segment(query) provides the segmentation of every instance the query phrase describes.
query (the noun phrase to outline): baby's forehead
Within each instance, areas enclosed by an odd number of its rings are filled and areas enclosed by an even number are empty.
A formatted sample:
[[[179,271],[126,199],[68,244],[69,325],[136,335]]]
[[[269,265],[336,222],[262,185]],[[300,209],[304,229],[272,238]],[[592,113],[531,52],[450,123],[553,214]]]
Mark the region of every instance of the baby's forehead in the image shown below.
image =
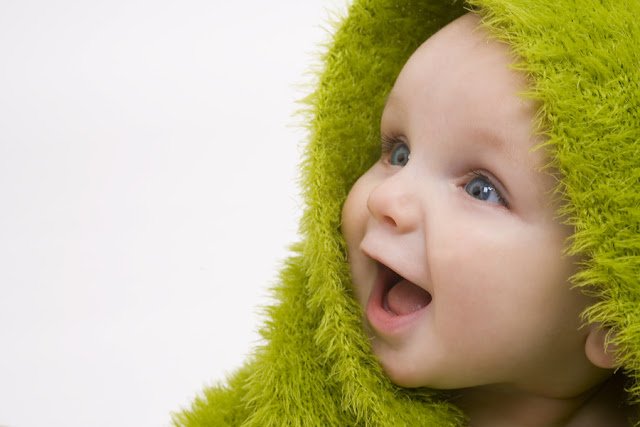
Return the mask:
[[[485,31],[477,27],[477,18],[472,15],[465,15],[439,32],[418,48],[404,66],[386,100],[383,120],[388,116],[395,116],[400,122],[413,116],[415,122],[431,123],[440,121],[442,126],[465,125],[455,120],[465,120],[481,128],[509,129],[516,122],[524,120],[531,123],[538,105],[520,95],[528,87],[524,74],[511,68],[514,58],[505,44],[488,38]]]
[[[452,80],[469,80],[481,85],[491,84],[491,90],[502,89],[502,92],[510,93],[522,91],[527,85],[526,78],[523,73],[513,70],[511,65],[518,60],[507,44],[491,38],[487,32],[480,25],[480,20],[476,15],[467,14],[450,23],[427,40],[414,52],[405,65],[401,73],[413,73],[414,84],[420,81],[424,84],[428,84],[430,80],[434,80],[434,85],[442,78],[448,78]],[[479,73],[490,68],[491,73],[487,74]]]

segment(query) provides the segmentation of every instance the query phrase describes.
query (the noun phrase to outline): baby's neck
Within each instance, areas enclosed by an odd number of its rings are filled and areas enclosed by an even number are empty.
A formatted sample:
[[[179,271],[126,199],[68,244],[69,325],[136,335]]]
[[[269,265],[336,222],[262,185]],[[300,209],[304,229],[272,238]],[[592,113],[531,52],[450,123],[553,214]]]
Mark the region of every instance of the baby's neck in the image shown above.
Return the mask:
[[[625,378],[621,375],[613,375],[609,380],[586,392],[574,397],[563,399],[557,399],[522,393],[517,393],[498,388],[477,388],[460,390],[454,401],[470,417],[470,427],[531,427],[536,426],[563,427],[632,426],[630,419],[634,419],[635,409],[625,404],[627,396],[624,387]]]

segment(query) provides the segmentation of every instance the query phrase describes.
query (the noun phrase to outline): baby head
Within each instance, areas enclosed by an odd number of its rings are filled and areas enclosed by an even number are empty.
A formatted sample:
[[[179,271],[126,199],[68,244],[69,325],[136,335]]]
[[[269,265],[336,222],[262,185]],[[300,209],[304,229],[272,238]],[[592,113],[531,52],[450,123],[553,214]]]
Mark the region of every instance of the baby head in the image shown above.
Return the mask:
[[[353,186],[343,208],[342,231],[345,238],[355,294],[365,313],[363,321],[374,352],[388,377],[400,386],[451,389],[494,387],[563,399],[589,391],[610,376],[614,361],[605,346],[605,332],[596,324],[582,325],[580,314],[594,302],[568,282],[577,270],[575,259],[563,253],[573,230],[556,215],[561,202],[554,195],[557,182],[546,166],[545,148],[534,149],[543,141],[535,134],[536,104],[518,95],[528,87],[526,77],[509,66],[516,60],[505,44],[489,39],[474,15],[468,14],[448,25],[424,43],[406,63],[388,97],[381,120],[382,156]]]

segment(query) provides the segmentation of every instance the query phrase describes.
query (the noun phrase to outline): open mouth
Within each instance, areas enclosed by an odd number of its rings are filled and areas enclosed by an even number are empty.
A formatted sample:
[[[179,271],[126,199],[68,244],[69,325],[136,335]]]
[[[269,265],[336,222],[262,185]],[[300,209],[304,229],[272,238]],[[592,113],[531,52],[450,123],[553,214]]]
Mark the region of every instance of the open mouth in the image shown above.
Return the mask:
[[[401,316],[413,313],[425,307],[431,302],[432,298],[431,294],[424,289],[404,278],[383,264],[379,264],[379,278],[382,282],[383,289],[382,300],[382,306],[385,311],[393,316]]]

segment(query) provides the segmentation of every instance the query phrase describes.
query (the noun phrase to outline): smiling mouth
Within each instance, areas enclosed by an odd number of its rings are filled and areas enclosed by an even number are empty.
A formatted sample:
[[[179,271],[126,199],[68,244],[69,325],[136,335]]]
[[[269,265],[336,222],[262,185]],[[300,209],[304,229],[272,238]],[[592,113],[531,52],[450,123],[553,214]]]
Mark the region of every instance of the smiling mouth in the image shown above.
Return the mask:
[[[379,280],[381,280],[383,288],[382,301],[382,306],[385,311],[393,316],[400,316],[407,315],[422,309],[431,303],[432,298],[431,294],[424,289],[404,278],[383,264],[379,264]]]

